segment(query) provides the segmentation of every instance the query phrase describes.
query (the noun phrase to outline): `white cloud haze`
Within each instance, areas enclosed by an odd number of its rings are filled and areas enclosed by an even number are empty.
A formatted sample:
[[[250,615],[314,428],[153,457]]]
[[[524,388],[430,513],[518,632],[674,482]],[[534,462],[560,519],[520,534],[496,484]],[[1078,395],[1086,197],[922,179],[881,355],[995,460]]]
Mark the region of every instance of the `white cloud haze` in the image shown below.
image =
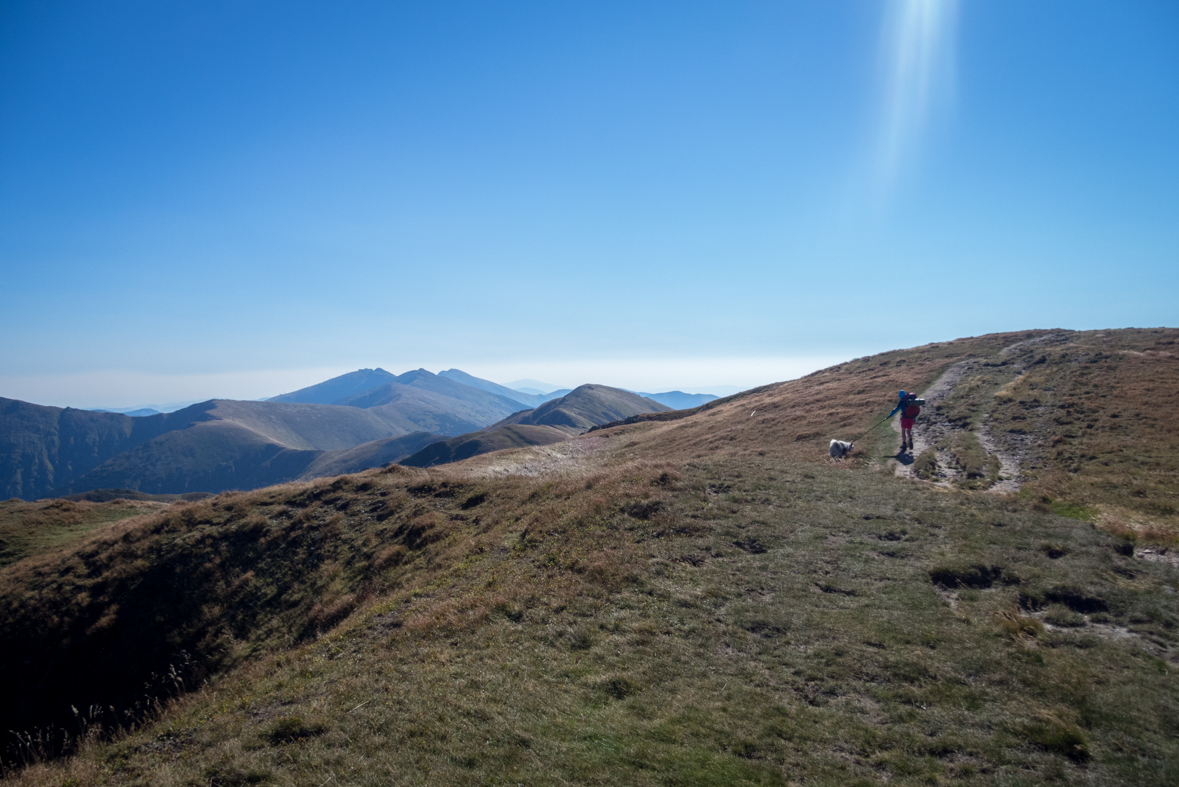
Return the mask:
[[[850,355],[815,356],[719,357],[668,359],[601,359],[584,361],[564,360],[504,363],[399,364],[375,363],[396,375],[420,366],[435,373],[454,367],[496,383],[528,377],[570,387],[589,382],[648,392],[671,391],[727,393],[797,377],[848,359]],[[213,398],[251,400],[274,396],[309,386],[355,369],[339,367],[191,374],[165,374],[124,370],[103,370],[69,374],[0,376],[0,396],[51,406],[87,408],[122,408],[174,402],[202,401]]]

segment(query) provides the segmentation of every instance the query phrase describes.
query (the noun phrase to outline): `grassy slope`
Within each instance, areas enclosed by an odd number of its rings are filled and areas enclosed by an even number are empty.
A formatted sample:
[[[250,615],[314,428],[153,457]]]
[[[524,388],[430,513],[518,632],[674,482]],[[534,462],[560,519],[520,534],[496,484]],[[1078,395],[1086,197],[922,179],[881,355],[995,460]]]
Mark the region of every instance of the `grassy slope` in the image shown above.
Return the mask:
[[[102,502],[60,500],[44,500],[33,502],[11,499],[0,503],[0,567],[4,567],[26,558],[55,550],[77,542],[93,531],[111,523],[157,512],[168,507],[167,502],[137,501],[118,499]]]
[[[519,447],[550,445],[582,432],[587,428],[634,415],[655,412],[667,412],[670,408],[627,391],[598,385],[584,385],[564,397],[543,404],[534,409],[519,412],[490,427],[430,445],[400,461],[407,466],[428,467],[465,460],[478,455]]]
[[[983,421],[1000,446],[1024,452],[1025,498],[1098,521],[1113,532],[1169,542],[1179,539],[1179,466],[1179,329],[1081,332],[1040,331],[993,335],[881,354],[832,367],[795,382],[770,386],[714,402],[695,410],[636,417],[661,425],[643,449],[704,458],[722,451],[754,450],[788,462],[818,455],[831,437],[851,439],[888,412],[899,389],[923,390],[956,361],[975,360],[944,405],[953,418],[972,427]],[[898,438],[885,426],[858,442],[855,460],[864,466],[894,454]],[[1006,354],[1000,350],[1021,341],[1035,341]]]
[[[12,774],[27,784],[94,783],[545,783],[630,784],[806,782],[1174,783],[1179,760],[1176,569],[1126,556],[1120,540],[1015,498],[942,490],[849,466],[814,462],[826,439],[869,427],[901,387],[920,387],[966,353],[989,354],[1016,337],[990,337],[876,357],[721,402],[688,418],[618,427],[543,449],[489,455],[439,470],[368,471],[360,476],[223,496],[111,534],[78,554],[28,559],[0,575],[6,691],[37,685],[42,664],[22,662],[20,650],[52,649],[96,671],[60,688],[58,703],[89,703],[103,669],[162,668],[183,646],[193,659],[188,685],[205,670],[228,669],[222,678],[183,699],[160,720],[114,744],[88,743],[77,758]],[[133,648],[153,645],[152,660]]]
[[[1072,511],[1093,510],[1104,526],[1116,531],[1171,540],[1179,538],[1179,474],[1174,462],[1179,450],[1179,330],[1153,330],[1064,333],[995,361],[997,365],[980,365],[965,379],[948,405],[959,410],[964,421],[985,418],[997,440],[1015,448],[1029,441],[1026,495]]]
[[[531,425],[507,425],[467,434],[427,446],[400,461],[406,466],[427,467],[459,461],[481,454],[526,446],[548,445],[568,439],[568,434],[554,427]]]

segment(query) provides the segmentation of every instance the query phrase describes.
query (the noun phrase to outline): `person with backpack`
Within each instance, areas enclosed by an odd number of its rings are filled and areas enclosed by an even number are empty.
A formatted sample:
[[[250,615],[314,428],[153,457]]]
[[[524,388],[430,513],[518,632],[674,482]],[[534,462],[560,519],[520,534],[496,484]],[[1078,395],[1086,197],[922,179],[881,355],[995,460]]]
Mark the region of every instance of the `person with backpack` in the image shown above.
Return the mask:
[[[903,453],[907,449],[911,451],[914,447],[912,429],[925,400],[918,398],[915,393],[907,393],[902,389],[899,393],[899,400],[897,405],[887,417],[890,418],[899,411],[901,415],[901,426],[902,444],[899,453]]]

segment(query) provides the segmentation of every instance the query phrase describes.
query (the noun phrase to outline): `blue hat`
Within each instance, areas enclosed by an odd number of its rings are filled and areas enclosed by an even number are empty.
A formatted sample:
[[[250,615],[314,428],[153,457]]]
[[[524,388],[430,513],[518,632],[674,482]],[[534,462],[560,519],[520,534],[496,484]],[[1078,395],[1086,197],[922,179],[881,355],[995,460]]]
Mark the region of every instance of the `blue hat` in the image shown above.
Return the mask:
[[[906,392],[903,390],[902,389],[899,393],[899,398],[903,398],[906,396]]]

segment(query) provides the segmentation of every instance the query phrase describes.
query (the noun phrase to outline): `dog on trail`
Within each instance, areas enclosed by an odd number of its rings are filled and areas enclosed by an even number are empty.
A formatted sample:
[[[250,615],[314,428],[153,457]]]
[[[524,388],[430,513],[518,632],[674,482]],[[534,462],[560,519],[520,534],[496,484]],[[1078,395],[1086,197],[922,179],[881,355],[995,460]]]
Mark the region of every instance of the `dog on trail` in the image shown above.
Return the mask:
[[[830,444],[829,455],[832,459],[841,460],[845,458],[853,450],[854,442],[847,442],[833,439]]]

